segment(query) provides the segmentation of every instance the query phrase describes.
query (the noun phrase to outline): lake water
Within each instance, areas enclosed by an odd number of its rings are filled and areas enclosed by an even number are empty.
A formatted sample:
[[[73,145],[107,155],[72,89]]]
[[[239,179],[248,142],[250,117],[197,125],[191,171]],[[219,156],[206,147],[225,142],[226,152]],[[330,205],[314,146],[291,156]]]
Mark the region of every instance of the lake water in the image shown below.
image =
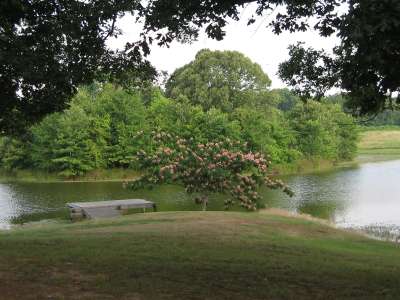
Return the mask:
[[[365,163],[356,167],[340,169],[319,174],[289,176],[284,179],[294,192],[295,196],[291,198],[278,191],[262,190],[266,207],[277,207],[326,219],[331,221],[342,227],[360,229],[378,237],[395,240],[400,236],[400,160],[372,163]],[[142,198],[156,202],[158,207],[159,211],[174,210],[200,210],[201,208],[188,198],[182,189],[175,186],[163,186],[156,189],[135,192],[123,188],[120,182],[33,183],[23,182],[6,182],[0,184],[0,228],[8,228],[12,218],[25,214],[55,211],[64,207],[66,202],[95,201],[113,199]],[[223,210],[223,196],[214,195],[210,201],[209,210]]]

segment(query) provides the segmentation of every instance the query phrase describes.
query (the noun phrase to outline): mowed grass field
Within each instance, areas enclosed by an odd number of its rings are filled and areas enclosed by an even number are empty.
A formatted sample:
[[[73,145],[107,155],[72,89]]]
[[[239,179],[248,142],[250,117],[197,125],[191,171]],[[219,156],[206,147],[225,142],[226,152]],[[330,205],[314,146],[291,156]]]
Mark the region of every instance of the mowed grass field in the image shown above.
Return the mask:
[[[360,133],[360,141],[358,145],[358,154],[368,154],[377,155],[381,154],[386,155],[400,155],[400,126],[398,130],[393,129],[389,129],[375,130],[364,131]]]
[[[356,234],[344,231],[310,220],[285,216],[261,211],[252,213],[220,212],[165,212],[130,215],[115,219],[86,221],[73,224],[59,224],[37,225],[0,233],[0,299],[230,299],[325,299],[400,299],[400,247],[394,244],[372,240]]]

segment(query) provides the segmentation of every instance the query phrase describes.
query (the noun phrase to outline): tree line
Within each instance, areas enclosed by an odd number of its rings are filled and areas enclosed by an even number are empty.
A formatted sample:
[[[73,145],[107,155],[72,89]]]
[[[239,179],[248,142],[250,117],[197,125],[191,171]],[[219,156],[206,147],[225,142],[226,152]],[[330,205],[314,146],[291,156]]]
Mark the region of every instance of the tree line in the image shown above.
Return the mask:
[[[287,89],[269,89],[270,80],[260,67],[242,54],[234,51],[211,51],[206,49],[200,51],[192,62],[176,70],[169,78],[164,89],[154,85],[139,89],[113,83],[95,83],[80,87],[69,108],[61,112],[51,114],[34,126],[21,138],[2,137],[0,141],[0,166],[4,169],[35,169],[57,173],[65,177],[78,176],[95,169],[116,168],[139,168],[135,158],[139,151],[152,151],[154,142],[151,137],[156,132],[163,132],[204,143],[228,138],[246,143],[250,149],[268,155],[273,164],[287,164],[302,159],[348,160],[355,156],[357,135],[354,119],[343,111],[341,105],[327,101],[318,102],[310,101],[303,103]]]

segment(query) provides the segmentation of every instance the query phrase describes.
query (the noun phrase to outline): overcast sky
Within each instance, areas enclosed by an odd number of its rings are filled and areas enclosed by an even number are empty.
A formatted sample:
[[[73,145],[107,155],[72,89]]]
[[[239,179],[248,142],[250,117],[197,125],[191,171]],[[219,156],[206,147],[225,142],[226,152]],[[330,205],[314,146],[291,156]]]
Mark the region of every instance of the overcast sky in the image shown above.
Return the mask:
[[[288,58],[288,45],[297,43],[297,41],[304,41],[309,46],[319,49],[331,50],[338,42],[337,37],[323,38],[314,32],[298,33],[291,34],[285,33],[277,36],[272,33],[270,28],[265,28],[271,19],[271,17],[265,17],[262,19],[258,19],[256,23],[250,26],[246,25],[248,17],[252,10],[248,8],[242,12],[242,20],[238,22],[232,21],[226,28],[226,38],[222,41],[216,41],[208,38],[202,33],[199,39],[191,44],[181,44],[177,42],[173,42],[169,48],[156,46],[152,47],[149,59],[158,70],[165,70],[170,74],[177,68],[193,60],[197,52],[205,47],[214,50],[233,50],[240,51],[253,61],[259,64],[272,80],[272,87],[276,88],[285,86],[276,74],[278,70],[278,64]],[[134,23],[133,17],[124,17],[119,21],[118,26],[123,30],[123,35],[116,39],[110,41],[109,44],[112,48],[122,47],[127,41],[137,41],[140,30],[140,26]]]

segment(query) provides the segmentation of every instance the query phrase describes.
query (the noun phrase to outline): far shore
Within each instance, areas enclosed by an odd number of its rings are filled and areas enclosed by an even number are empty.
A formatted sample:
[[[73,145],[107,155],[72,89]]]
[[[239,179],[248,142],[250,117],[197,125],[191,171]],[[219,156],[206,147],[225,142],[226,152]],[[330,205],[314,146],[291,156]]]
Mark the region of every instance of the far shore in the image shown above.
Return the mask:
[[[28,170],[16,170],[10,171],[0,170],[0,182],[43,182],[47,183],[56,182],[72,183],[85,182],[116,182],[131,181],[137,179],[140,175],[140,171],[129,169],[105,169],[93,171],[81,176],[71,177],[66,178],[53,173],[26,169]],[[393,160],[400,160],[400,154],[378,154],[360,154],[354,159],[350,161],[340,161],[340,162],[325,160],[305,160],[299,161],[293,164],[283,165],[277,165],[272,167],[272,175],[277,176],[283,176],[309,174],[332,171],[336,169],[351,167],[355,167],[361,164],[368,163],[383,162]]]
[[[271,166],[271,173],[276,176],[297,175],[332,171],[332,170],[349,167],[355,167],[359,164],[380,162],[392,160],[400,160],[400,127],[396,127],[382,128],[374,127],[369,130],[363,129],[360,133],[360,138],[357,155],[353,160],[347,161],[338,161],[323,159],[304,159],[288,164]],[[64,177],[60,176],[56,173],[46,172],[35,170],[18,170],[8,171],[0,169],[0,181],[49,182],[117,182],[134,180],[140,176],[140,171],[132,169],[114,168],[116,169],[106,169],[94,170],[82,175],[78,175],[74,177]]]

